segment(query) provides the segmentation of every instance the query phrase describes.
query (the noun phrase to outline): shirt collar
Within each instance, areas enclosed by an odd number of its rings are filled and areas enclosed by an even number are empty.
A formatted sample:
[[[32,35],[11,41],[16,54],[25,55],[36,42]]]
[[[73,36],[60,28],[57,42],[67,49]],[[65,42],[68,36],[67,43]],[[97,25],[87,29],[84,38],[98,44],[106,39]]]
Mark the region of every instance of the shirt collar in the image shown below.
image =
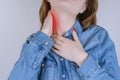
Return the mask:
[[[66,32],[65,31],[64,37],[69,37],[73,34],[72,33],[73,28],[77,29],[76,30],[77,35],[81,33],[83,29],[82,30],[82,26],[78,20],[76,18],[76,20],[73,26]]]

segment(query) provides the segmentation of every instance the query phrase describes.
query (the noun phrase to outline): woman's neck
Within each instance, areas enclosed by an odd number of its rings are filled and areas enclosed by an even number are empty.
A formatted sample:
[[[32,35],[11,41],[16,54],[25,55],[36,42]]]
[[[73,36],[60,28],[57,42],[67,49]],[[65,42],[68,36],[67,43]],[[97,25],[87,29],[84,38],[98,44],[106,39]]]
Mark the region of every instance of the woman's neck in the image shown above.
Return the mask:
[[[75,23],[76,17],[77,16],[72,16],[72,15],[60,12],[58,12],[52,11],[53,17],[54,15],[53,26],[54,30],[54,34],[61,35],[61,36],[65,34],[64,33],[70,29],[73,25]],[[55,24],[55,25],[54,26],[54,24]]]

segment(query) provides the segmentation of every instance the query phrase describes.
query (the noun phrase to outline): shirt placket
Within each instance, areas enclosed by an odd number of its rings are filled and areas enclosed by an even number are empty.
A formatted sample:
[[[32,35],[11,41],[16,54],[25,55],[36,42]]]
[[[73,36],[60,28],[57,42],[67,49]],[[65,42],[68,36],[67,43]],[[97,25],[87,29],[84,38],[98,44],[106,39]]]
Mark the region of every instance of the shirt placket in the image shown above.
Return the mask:
[[[66,68],[65,64],[65,60],[62,56],[60,60],[61,62],[62,69],[61,72],[62,70],[61,77],[62,77],[61,80],[66,80],[67,78]],[[64,37],[69,38],[69,34],[71,33],[68,32],[66,33],[65,33]]]
[[[66,72],[65,63],[65,59],[61,57],[61,61],[62,69],[62,76],[61,74],[62,79],[60,80],[66,80]]]

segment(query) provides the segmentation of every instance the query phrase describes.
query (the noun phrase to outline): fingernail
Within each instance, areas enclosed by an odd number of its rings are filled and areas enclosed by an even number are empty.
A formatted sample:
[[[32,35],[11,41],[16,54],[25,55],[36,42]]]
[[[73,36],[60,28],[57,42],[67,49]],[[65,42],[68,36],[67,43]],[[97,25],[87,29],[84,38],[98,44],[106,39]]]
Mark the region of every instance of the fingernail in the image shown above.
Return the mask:
[[[77,29],[73,28],[73,31],[76,32],[76,30]]]

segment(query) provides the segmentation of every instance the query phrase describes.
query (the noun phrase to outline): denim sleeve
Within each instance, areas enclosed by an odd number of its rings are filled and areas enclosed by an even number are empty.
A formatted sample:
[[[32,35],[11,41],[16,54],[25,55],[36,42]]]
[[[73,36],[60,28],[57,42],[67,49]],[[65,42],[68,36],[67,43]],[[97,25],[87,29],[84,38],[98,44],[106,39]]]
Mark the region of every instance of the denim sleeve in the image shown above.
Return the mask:
[[[89,56],[82,66],[77,68],[77,72],[81,75],[79,76],[82,76],[83,80],[120,80],[120,69],[119,67],[117,58],[115,49],[113,41],[111,40],[109,36],[107,31],[104,29],[103,28],[98,37],[100,50],[99,59],[99,63],[95,61],[95,60],[90,54]]]
[[[26,41],[23,45],[20,56],[17,62],[15,63],[13,68],[8,78],[8,80],[37,80],[37,78],[39,74],[41,68],[41,64],[45,56],[47,55],[53,44],[54,43],[52,39],[48,36],[42,32],[38,31],[38,32],[32,34],[28,37]]]

